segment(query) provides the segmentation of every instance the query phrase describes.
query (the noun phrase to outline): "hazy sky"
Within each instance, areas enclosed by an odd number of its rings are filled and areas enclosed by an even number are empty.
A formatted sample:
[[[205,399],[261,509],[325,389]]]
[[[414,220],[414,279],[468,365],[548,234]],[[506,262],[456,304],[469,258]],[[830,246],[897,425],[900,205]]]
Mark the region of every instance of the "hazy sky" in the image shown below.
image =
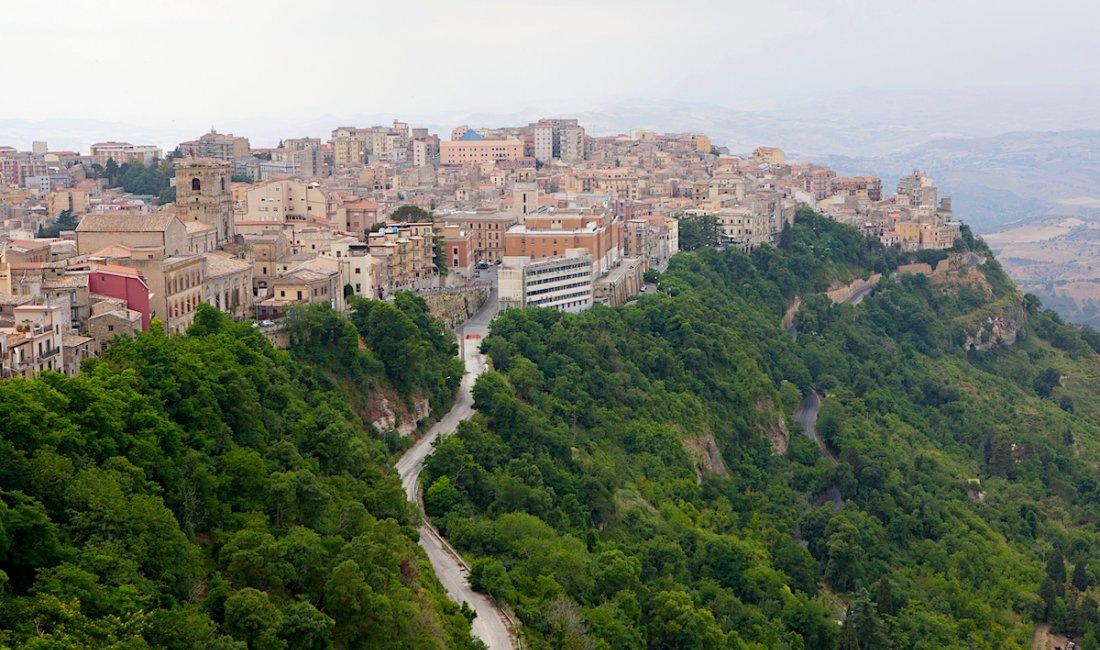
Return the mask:
[[[386,2],[186,0],[77,0],[50,4],[5,2],[0,5],[0,40],[7,55],[0,118],[78,117],[152,124],[167,121],[213,121],[263,116],[279,119],[386,112],[413,116],[472,110],[510,111],[529,106],[556,112],[581,111],[626,98],[677,99],[752,108],[853,88],[914,88],[989,85],[1094,84],[1100,81],[1100,41],[1093,32],[1100,21],[1100,4],[1091,0],[837,0],[607,0],[406,0]]]

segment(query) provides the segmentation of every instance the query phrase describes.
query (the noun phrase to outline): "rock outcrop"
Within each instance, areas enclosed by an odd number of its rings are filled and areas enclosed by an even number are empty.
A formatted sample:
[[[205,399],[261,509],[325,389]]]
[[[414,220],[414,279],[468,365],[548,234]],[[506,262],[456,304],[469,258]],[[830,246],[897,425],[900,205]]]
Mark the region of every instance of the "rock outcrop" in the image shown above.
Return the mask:
[[[968,336],[963,345],[964,349],[971,350],[987,351],[997,347],[1006,347],[1015,344],[1019,330],[1023,327],[1023,318],[1022,314],[994,315],[988,315],[981,323],[976,333]]]
[[[428,417],[431,412],[430,402],[426,396],[413,397],[411,410],[405,403],[397,399],[391,400],[381,391],[373,391],[370,397],[369,404],[372,425],[380,431],[395,430],[402,436],[408,436],[415,432],[420,421]]]
[[[701,481],[703,475],[711,473],[724,477],[728,476],[728,472],[725,466],[713,435],[709,431],[705,434],[698,437],[683,439],[684,448],[692,459],[695,469],[697,479]]]

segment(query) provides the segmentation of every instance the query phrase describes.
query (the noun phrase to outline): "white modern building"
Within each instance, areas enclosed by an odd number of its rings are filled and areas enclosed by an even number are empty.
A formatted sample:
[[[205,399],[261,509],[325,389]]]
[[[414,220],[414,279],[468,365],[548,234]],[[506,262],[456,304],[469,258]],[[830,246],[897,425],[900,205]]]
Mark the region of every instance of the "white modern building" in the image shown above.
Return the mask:
[[[593,304],[593,260],[587,249],[573,248],[565,251],[566,255],[536,260],[526,256],[505,256],[498,272],[499,298],[502,308],[535,306],[552,308],[570,312],[582,312]]]

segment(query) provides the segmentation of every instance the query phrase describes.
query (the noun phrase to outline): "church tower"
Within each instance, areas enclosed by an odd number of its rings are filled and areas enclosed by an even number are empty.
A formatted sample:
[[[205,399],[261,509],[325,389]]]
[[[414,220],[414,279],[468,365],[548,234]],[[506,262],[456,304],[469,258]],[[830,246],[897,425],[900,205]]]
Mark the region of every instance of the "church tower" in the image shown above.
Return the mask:
[[[216,229],[216,241],[219,246],[232,242],[235,236],[232,195],[230,187],[231,179],[231,163],[205,158],[188,158],[176,167],[176,205],[177,217],[186,224],[189,221],[200,221]]]

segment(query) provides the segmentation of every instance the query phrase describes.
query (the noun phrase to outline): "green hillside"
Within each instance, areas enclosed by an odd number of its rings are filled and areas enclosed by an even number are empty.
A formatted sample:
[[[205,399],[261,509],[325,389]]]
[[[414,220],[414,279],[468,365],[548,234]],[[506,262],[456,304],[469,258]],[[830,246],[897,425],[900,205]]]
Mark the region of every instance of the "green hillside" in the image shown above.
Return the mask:
[[[1036,621],[1084,637],[1082,648],[1096,648],[1098,613],[1092,584],[1100,566],[1096,462],[1100,455],[1100,336],[1065,324],[1018,291],[965,227],[958,258],[971,248],[990,261],[935,277],[908,275],[885,280],[859,305],[833,304],[821,292],[855,277],[889,271],[907,260],[876,248],[850,228],[803,211],[778,248],[765,246],[749,255],[729,249],[678,255],[660,279],[661,292],[616,309],[597,307],[577,316],[544,310],[508,311],[496,321],[484,346],[496,369],[481,378],[474,391],[479,415],[440,443],[423,476],[427,511],[446,536],[473,560],[472,582],[514,608],[533,648],[1028,648]],[[791,416],[812,387],[826,394],[816,426],[834,461],[801,433]],[[780,318],[796,295],[803,298],[795,341],[781,328]],[[934,264],[943,254],[921,256]]]
[[[417,542],[412,516],[384,445],[353,413],[331,377],[348,378],[402,395],[426,390],[434,401],[446,402],[453,347],[418,299],[406,295],[394,306],[364,301],[355,305],[356,322],[386,332],[390,342],[408,356],[409,365],[394,367],[391,350],[360,349],[354,326],[326,309],[310,309],[296,322],[294,354],[276,350],[250,324],[234,324],[208,305],[201,306],[188,336],[167,337],[155,331],[115,343],[102,361],[90,361],[78,378],[49,374],[33,381],[0,381],[0,647],[53,649],[68,648],[276,649],[472,647],[469,620],[444,594]]]

